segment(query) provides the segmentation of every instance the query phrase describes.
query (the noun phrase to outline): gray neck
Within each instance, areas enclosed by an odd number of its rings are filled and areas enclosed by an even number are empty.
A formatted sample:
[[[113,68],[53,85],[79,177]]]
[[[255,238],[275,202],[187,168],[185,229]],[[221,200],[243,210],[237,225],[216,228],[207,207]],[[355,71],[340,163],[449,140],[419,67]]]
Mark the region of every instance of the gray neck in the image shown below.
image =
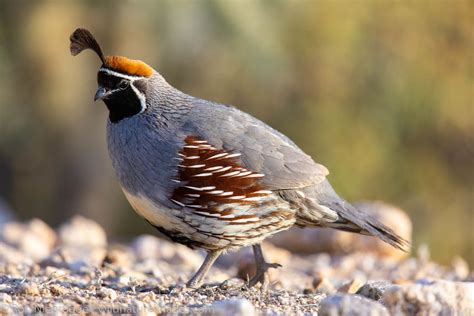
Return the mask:
[[[192,106],[191,97],[188,95],[171,86],[159,73],[155,72],[149,82],[146,95],[147,105],[147,115],[156,118],[157,122],[166,125],[168,121],[179,119],[179,117],[189,112]]]

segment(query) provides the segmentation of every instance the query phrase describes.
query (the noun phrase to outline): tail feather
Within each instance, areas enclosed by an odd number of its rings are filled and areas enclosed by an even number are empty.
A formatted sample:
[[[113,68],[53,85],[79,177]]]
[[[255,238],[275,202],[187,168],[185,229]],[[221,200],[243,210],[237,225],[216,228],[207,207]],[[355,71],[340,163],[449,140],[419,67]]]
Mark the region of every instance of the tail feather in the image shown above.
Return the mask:
[[[343,200],[331,203],[328,205],[324,205],[338,213],[339,217],[337,221],[328,224],[328,226],[336,229],[368,235],[374,236],[379,238],[390,245],[403,251],[408,252],[411,247],[410,242],[400,236],[391,229],[376,219],[370,214],[363,212],[349,203]]]

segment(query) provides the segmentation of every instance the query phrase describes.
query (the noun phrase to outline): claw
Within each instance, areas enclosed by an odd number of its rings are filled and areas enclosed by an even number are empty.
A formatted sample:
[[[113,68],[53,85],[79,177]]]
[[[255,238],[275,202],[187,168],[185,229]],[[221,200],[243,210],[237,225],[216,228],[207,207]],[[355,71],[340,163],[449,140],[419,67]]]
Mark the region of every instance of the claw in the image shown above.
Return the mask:
[[[258,265],[256,274],[248,283],[248,287],[252,287],[259,283],[261,284],[261,289],[265,290],[268,286],[269,282],[268,270],[271,268],[279,268],[283,266],[281,264],[275,263],[260,262]]]
[[[260,244],[255,244],[257,245],[253,245],[253,249],[256,263],[256,274],[248,283],[248,287],[252,287],[259,283],[261,284],[261,290],[265,290],[269,284],[268,269],[273,268],[278,268],[283,267],[277,263],[267,263],[264,258]]]

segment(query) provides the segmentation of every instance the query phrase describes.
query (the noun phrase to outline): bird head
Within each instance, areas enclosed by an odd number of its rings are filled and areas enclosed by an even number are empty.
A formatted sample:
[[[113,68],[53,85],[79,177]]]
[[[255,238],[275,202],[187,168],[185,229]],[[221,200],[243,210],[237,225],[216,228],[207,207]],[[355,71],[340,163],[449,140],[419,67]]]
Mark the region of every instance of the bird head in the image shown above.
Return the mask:
[[[84,50],[89,49],[93,50],[101,60],[102,64],[98,71],[98,88],[94,97],[94,101],[101,100],[105,103],[110,112],[109,117],[111,122],[115,123],[125,118],[144,112],[147,107],[146,94],[149,81],[155,72],[150,66],[139,60],[134,60],[121,56],[104,56],[100,46],[92,34],[87,29],[78,28],[70,35],[70,50],[72,55],[76,56]]]

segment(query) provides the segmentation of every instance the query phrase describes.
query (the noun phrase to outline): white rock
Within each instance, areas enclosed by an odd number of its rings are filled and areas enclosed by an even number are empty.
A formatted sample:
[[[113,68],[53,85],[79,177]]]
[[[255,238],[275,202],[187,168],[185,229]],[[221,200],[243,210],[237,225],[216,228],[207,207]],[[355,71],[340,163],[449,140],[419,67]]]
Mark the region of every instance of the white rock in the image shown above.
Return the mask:
[[[400,287],[387,281],[381,281],[370,281],[366,283],[361,287],[357,290],[356,294],[362,295],[363,296],[377,301],[381,299],[383,295],[389,288],[394,287]]]
[[[74,216],[73,218],[60,226],[58,230],[59,236],[60,253],[65,260],[68,266],[71,270],[78,271],[87,266],[97,266],[101,265],[106,255],[107,240],[105,231],[99,224],[92,220],[79,216]]]
[[[11,222],[4,224],[0,232],[0,239],[6,243],[16,248],[36,261],[41,260],[48,256],[56,243],[56,234],[48,225],[39,219],[33,219],[25,223]]]
[[[79,216],[74,216],[71,220],[61,225],[58,230],[59,234],[59,241],[61,246],[66,247],[107,247],[107,240],[105,231],[99,224],[92,220]]]
[[[358,295],[342,294],[337,294],[326,297],[321,303],[321,306],[318,313],[319,316],[356,316],[360,315],[373,316],[388,316],[389,314],[386,308],[382,304],[367,298]]]
[[[24,294],[34,296],[38,296],[40,295],[40,291],[38,286],[36,283],[30,282],[24,282],[17,287],[17,293],[22,294]]]
[[[172,264],[186,265],[194,269],[199,267],[202,263],[203,259],[199,252],[190,249],[182,245],[170,242],[166,240],[155,237],[151,235],[143,235],[138,237],[131,243],[131,247],[139,261],[153,260],[160,259]]]
[[[24,264],[31,265],[34,261],[30,256],[24,253],[20,250],[19,249],[14,247],[15,246],[8,245],[2,242],[0,242],[0,267],[5,267],[7,263],[14,264],[18,264],[22,263]]]
[[[256,314],[255,309],[251,302],[245,299],[230,299],[228,300],[216,301],[210,306],[211,314],[216,315],[238,315],[251,316]]]
[[[111,288],[103,287],[99,290],[98,290],[96,294],[101,298],[104,298],[112,300],[112,301],[116,299],[117,297],[117,292]]]
[[[419,283],[389,288],[384,294],[381,301],[389,310],[393,314],[400,314],[411,313],[415,310],[418,315],[474,315],[474,282],[454,282],[442,280],[430,281],[424,280]]]
[[[12,303],[12,297],[6,293],[0,293],[0,303]]]

